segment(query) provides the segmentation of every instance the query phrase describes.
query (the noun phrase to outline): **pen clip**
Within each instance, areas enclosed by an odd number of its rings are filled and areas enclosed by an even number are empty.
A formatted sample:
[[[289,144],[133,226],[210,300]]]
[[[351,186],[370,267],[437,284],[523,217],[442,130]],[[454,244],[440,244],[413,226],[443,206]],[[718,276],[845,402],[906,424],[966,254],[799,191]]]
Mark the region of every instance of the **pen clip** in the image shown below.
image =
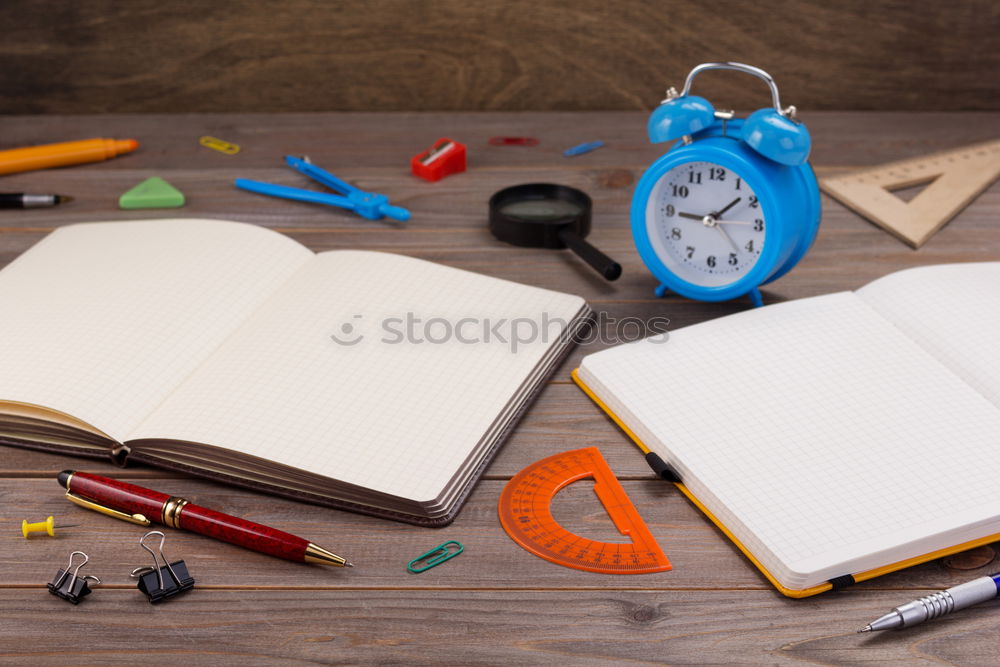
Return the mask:
[[[89,509],[132,523],[144,526],[151,526],[151,521],[141,514],[130,514],[104,506],[83,497],[67,491],[65,495],[66,499],[73,503],[85,508]]]

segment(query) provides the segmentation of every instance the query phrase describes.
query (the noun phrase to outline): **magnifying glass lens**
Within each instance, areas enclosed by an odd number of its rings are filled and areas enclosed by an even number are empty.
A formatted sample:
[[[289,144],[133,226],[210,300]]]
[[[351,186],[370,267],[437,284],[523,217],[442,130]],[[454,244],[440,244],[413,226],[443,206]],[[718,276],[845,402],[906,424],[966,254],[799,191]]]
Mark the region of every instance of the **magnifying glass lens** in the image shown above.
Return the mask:
[[[541,222],[560,219],[571,216],[579,216],[583,211],[582,207],[573,202],[559,199],[540,199],[536,200],[523,200],[510,202],[500,207],[500,212],[507,216],[527,221],[533,221]]]

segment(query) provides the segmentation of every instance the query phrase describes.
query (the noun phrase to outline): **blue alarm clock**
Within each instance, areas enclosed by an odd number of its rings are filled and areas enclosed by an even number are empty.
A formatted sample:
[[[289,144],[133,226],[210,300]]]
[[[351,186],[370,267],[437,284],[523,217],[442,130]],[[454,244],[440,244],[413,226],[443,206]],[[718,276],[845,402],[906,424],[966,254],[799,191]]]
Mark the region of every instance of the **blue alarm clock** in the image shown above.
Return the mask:
[[[631,205],[631,228],[640,256],[661,284],[655,292],[660,297],[668,291],[693,299],[718,302],[748,295],[755,306],[763,305],[758,287],[787,273],[808,251],[818,231],[821,211],[818,184],[807,160],[812,142],[807,128],[796,119],[795,107],[781,108],[777,86],[769,73],[744,63],[704,63],[692,69],[679,96],[672,87],[648,120],[648,135],[653,143],[676,141],[669,151],[650,166],[638,183]],[[689,94],[695,76],[713,68],[749,73],[765,81],[770,89],[773,106],[755,111],[745,119],[734,118],[733,112],[717,111],[707,99]]]

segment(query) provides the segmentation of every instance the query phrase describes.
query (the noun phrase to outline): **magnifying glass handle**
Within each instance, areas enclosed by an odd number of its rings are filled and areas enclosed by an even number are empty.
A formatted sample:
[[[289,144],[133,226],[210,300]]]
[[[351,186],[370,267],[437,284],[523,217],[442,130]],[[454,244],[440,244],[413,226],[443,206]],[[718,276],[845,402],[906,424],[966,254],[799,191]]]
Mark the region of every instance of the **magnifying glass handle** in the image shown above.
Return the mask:
[[[569,229],[562,229],[558,234],[560,240],[569,248],[607,280],[613,281],[619,278],[622,272],[621,266],[598,249]]]

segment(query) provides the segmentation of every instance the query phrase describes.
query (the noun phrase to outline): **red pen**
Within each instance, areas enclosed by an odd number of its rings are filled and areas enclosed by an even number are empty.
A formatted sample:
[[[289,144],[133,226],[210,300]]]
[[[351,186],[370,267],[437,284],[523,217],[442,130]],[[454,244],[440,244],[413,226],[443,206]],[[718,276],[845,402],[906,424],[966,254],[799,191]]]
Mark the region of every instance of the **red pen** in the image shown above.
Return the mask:
[[[66,498],[77,505],[136,524],[147,526],[153,521],[171,527],[186,530],[256,551],[288,560],[344,567],[354,567],[343,558],[302,538],[259,524],[201,507],[184,499],[98,475],[67,470],[58,474],[58,481],[66,490]]]

